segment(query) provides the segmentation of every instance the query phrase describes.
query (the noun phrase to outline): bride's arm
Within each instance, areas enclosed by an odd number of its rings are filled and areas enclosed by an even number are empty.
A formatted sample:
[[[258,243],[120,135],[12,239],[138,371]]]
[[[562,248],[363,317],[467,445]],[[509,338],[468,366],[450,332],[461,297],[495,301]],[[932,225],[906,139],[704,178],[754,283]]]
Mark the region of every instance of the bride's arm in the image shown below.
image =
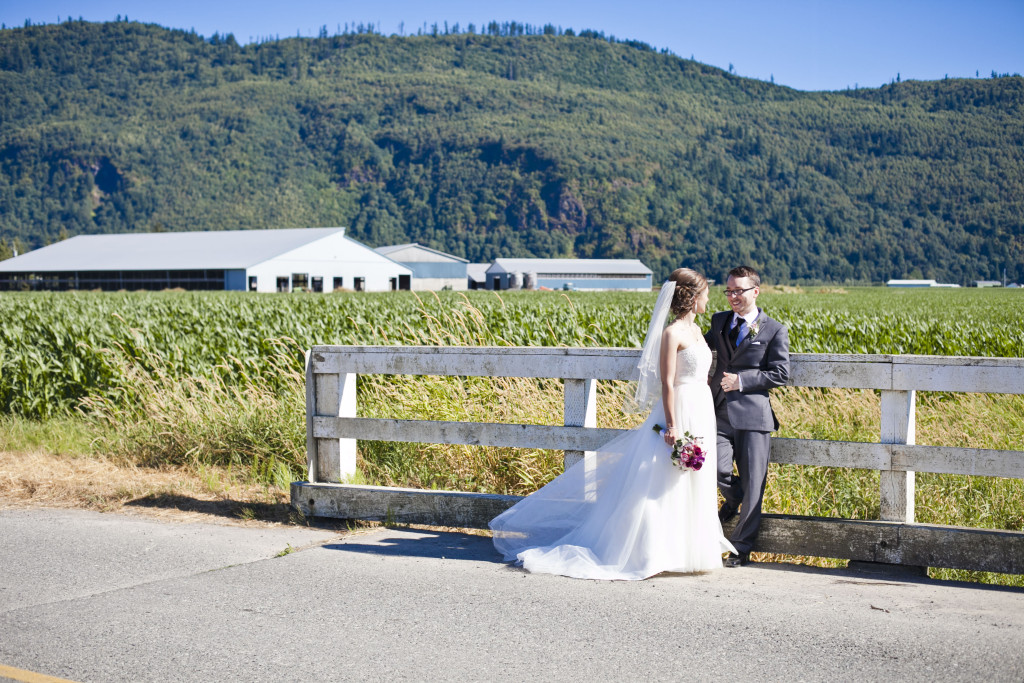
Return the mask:
[[[661,346],[659,363],[662,394],[662,402],[666,421],[664,439],[668,445],[674,445],[676,440],[676,423],[673,381],[676,371],[677,354],[679,350],[681,341],[678,326],[670,325],[664,329]]]

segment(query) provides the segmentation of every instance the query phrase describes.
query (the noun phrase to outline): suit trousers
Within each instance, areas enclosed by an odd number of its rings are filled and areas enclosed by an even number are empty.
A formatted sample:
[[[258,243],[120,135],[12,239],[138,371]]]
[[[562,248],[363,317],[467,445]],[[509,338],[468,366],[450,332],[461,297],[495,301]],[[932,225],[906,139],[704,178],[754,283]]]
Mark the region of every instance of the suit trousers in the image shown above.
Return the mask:
[[[758,533],[761,521],[761,510],[767,474],[770,451],[770,432],[739,430],[734,429],[727,419],[720,416],[717,420],[717,448],[718,486],[728,505],[740,510],[738,520],[729,540],[740,554],[750,552]],[[739,475],[733,474],[733,460]]]

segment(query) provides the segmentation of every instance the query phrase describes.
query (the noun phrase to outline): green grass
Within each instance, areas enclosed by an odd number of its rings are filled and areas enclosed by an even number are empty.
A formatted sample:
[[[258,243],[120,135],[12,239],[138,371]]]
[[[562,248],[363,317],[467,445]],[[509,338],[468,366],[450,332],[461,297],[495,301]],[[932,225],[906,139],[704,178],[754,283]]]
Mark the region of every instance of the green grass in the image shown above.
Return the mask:
[[[96,439],[103,433],[97,426],[75,415],[65,415],[44,420],[40,420],[13,415],[0,415],[0,451],[33,451],[37,450],[59,455],[64,454],[76,456],[90,455],[96,452]]]

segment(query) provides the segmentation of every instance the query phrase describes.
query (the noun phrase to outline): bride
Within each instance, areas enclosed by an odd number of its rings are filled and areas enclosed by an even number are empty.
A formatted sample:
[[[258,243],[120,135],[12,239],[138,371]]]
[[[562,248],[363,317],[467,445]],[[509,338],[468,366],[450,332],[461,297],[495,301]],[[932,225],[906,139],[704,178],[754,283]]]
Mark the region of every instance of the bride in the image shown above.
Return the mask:
[[[712,397],[707,381],[712,355],[694,318],[705,311],[709,295],[706,278],[691,269],[676,269],[661,289],[649,326],[639,366],[640,375],[632,410],[652,409],[643,425],[620,435],[490,522],[494,544],[505,560],[519,563],[528,571],[591,579],[639,580],[664,572],[698,572],[722,567],[722,553],[736,551],[724,537],[717,513],[716,421]],[[688,434],[697,438],[706,458],[700,470],[680,470],[671,463],[671,445]],[[664,326],[669,310],[674,320]],[[655,425],[667,428],[660,435]]]

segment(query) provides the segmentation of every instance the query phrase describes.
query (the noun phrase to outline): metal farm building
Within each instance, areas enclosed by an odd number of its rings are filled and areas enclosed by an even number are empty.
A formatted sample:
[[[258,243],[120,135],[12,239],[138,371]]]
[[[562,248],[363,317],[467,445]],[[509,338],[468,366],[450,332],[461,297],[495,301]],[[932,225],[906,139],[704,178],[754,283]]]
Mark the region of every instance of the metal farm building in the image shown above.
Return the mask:
[[[230,290],[259,292],[330,291],[343,288],[359,291],[384,291],[411,288],[412,270],[345,236],[343,228],[309,228],[301,229],[147,233],[79,236],[0,262],[0,291],[41,290],[157,290],[178,288],[189,290]]]
[[[413,274],[412,283],[412,290],[440,290],[444,289],[467,290],[467,260],[462,258],[415,243],[378,247],[374,251],[411,269]]]
[[[637,259],[587,259],[497,258],[486,271],[486,288],[492,290],[517,289],[550,289],[650,291],[652,284],[652,271]]]

